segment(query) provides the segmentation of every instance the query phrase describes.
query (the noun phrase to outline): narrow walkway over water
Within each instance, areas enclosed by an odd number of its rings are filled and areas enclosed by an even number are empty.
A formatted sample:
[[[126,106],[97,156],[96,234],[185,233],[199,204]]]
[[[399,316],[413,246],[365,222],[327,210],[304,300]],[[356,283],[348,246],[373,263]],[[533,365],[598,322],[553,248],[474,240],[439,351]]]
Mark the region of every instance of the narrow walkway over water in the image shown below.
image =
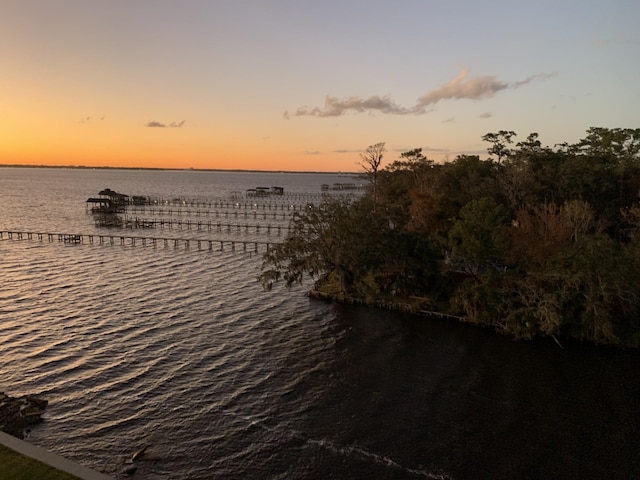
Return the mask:
[[[132,205],[127,207],[127,213],[132,214],[143,213],[158,216],[193,216],[198,217],[203,216],[221,218],[228,218],[261,219],[265,220],[269,219],[286,221],[291,219],[300,212],[296,211],[275,211],[259,210],[255,209],[251,210],[227,209],[228,210],[210,209],[193,209],[178,207],[177,208],[160,206]]]
[[[178,220],[172,219],[141,218],[125,216],[122,222],[122,227],[132,229],[170,229],[227,232],[241,232],[258,234],[263,233],[269,234],[274,233],[280,235],[284,232],[288,233],[291,227],[279,224],[272,225],[268,224],[228,223],[205,221]],[[111,226],[112,218],[96,218],[95,223],[97,227]]]
[[[113,246],[117,245],[133,247],[137,246],[157,248],[159,247],[186,250],[194,249],[208,251],[238,251],[267,252],[277,242],[260,242],[233,240],[218,240],[193,238],[189,239],[182,238],[150,237],[123,235],[104,235],[73,233],[63,233],[16,231],[0,231],[0,240],[21,240],[45,242],[56,242],[70,244],[108,245]]]

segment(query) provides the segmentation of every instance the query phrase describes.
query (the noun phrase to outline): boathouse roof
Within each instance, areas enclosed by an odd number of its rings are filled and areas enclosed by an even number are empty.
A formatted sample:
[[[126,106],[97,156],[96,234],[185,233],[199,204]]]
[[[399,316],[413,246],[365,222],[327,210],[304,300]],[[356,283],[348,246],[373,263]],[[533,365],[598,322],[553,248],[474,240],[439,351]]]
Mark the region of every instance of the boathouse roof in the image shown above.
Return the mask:
[[[105,189],[100,191],[99,194],[100,195],[106,196],[112,198],[117,198],[121,199],[128,198],[128,195],[116,192],[108,188]]]

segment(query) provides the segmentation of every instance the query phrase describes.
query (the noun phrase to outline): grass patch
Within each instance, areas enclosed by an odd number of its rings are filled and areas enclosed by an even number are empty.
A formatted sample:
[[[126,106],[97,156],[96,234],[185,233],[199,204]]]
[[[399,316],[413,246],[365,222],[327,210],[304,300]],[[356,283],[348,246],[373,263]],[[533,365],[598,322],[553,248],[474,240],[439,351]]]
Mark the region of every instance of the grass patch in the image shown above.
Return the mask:
[[[2,466],[0,470],[0,480],[78,480],[78,478],[65,472],[63,472],[29,457],[14,451],[0,444],[0,465]]]

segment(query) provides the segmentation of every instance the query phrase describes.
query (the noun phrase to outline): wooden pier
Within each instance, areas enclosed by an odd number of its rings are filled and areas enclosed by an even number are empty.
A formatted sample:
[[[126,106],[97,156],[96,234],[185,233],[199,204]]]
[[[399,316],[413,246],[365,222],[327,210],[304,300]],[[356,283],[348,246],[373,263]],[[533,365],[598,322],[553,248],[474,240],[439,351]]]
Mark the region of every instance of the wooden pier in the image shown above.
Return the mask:
[[[251,196],[246,196],[242,194],[237,195],[233,200],[211,200],[185,197],[181,198],[169,198],[154,196],[145,197],[137,196],[138,201],[134,202],[133,200],[128,204],[147,205],[154,205],[200,207],[212,208],[216,207],[249,209],[300,210],[304,209],[307,204],[312,203],[318,203],[329,197],[343,197],[356,196],[354,193],[343,193],[322,191],[317,193],[299,192],[289,192],[281,195]]]
[[[247,201],[241,201],[219,200],[212,201],[183,198],[177,199],[149,198],[143,202],[130,204],[127,206],[149,206],[171,208],[184,208],[217,209],[258,210],[263,211],[267,210],[276,211],[302,211],[308,204],[313,203],[313,198],[306,199],[306,202],[299,199],[292,201],[287,201],[287,199],[279,199],[274,202],[271,196],[268,202],[258,198]]]
[[[172,219],[150,219],[125,217],[121,225],[122,228],[129,229],[169,229],[206,231],[227,232],[240,232],[260,234],[261,233],[281,235],[283,231],[288,233],[291,227],[286,225],[226,223],[206,221],[176,220]],[[105,223],[105,219],[97,218],[94,223],[97,227],[112,226]]]
[[[139,213],[160,216],[186,216],[205,217],[228,218],[261,219],[265,220],[270,219],[277,220],[279,219],[283,221],[290,220],[296,216],[298,211],[276,211],[231,209],[224,210],[198,209],[194,209],[178,207],[170,207],[150,205],[132,205],[127,208],[127,214],[134,214]]]
[[[17,241],[21,240],[45,242],[56,242],[70,244],[106,245],[111,246],[119,245],[133,247],[137,246],[157,248],[159,247],[186,250],[194,249],[208,251],[233,251],[256,252],[267,252],[276,243],[270,242],[259,242],[232,240],[216,240],[192,238],[190,239],[180,238],[150,237],[118,235],[85,234],[69,233],[34,232],[20,231],[0,231],[0,240],[12,240]]]

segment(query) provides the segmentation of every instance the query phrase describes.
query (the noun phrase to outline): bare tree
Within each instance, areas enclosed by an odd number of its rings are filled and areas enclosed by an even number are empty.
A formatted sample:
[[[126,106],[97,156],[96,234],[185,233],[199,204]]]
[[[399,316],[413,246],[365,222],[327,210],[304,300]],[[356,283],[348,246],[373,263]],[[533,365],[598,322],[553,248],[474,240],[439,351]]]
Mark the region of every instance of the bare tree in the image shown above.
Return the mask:
[[[382,161],[384,154],[386,151],[385,146],[385,142],[381,142],[367,147],[366,151],[360,154],[361,160],[360,164],[368,175],[373,188],[374,208],[377,204],[377,179],[378,171]]]
[[[565,202],[561,208],[561,219],[572,232],[572,240],[577,243],[579,234],[587,233],[590,228],[595,224],[595,213],[589,203],[582,200],[571,200]]]

